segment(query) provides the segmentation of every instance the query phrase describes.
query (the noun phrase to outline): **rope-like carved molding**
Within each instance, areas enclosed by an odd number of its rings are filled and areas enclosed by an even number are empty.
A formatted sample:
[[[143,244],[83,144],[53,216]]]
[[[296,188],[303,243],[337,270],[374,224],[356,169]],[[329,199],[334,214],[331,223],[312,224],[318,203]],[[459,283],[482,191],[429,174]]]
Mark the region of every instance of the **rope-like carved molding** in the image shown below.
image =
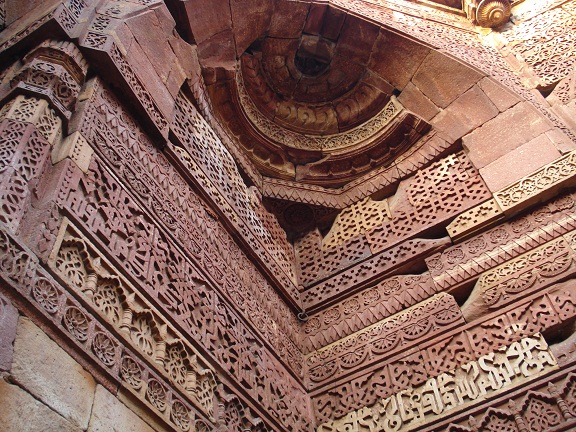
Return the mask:
[[[341,432],[353,430],[361,430],[366,432],[379,431],[404,431],[436,421],[457,411],[463,410],[479,401],[494,398],[503,392],[514,389],[553,371],[558,369],[557,362],[543,337],[538,333],[530,337],[527,337],[463,365],[458,368],[429,379],[422,384],[399,392],[389,397],[378,400],[375,405],[357,410],[350,413],[342,419],[319,426],[316,432]]]

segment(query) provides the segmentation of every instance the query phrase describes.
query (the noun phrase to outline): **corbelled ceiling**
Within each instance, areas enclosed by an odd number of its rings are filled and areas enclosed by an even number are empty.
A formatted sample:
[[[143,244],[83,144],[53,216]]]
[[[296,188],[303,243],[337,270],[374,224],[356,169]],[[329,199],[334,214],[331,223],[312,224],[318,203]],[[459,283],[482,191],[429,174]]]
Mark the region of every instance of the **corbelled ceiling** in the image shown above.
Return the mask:
[[[271,24],[285,20],[283,25],[272,25],[256,37],[239,57],[234,69],[210,83],[209,90],[217,111],[261,172],[267,176],[334,187],[342,185],[375,168],[388,164],[418,141],[430,128],[427,122],[405,109],[396,97],[403,91],[392,63],[407,65],[415,71],[422,58],[424,47],[374,24],[324,4],[312,4],[287,18],[282,7],[272,13]],[[403,46],[402,60],[386,51],[388,45]]]

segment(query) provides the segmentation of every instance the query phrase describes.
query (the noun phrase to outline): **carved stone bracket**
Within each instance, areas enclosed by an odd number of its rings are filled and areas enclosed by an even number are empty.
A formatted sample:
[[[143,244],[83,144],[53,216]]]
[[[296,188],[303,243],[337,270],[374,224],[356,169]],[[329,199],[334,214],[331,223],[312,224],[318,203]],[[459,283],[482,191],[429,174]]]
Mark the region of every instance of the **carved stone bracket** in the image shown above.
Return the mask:
[[[474,24],[487,28],[494,28],[502,26],[510,19],[511,11],[511,7],[510,0],[464,0],[464,8],[468,17]]]
[[[88,67],[87,63],[78,49],[73,43],[47,40],[36,47],[23,58],[22,64],[18,64],[15,68],[7,77],[10,81],[11,90],[3,95],[5,99],[10,93],[23,93],[33,95],[47,100],[52,108],[65,120],[70,119],[81,87],[84,81]]]

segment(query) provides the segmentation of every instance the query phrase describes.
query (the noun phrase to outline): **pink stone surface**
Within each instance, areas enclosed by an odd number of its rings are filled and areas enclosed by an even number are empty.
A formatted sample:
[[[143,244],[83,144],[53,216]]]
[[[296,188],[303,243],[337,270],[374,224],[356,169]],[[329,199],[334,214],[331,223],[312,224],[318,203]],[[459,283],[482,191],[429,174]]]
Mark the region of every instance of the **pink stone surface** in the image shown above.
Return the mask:
[[[478,85],[477,84],[460,96],[443,111],[438,114],[431,122],[434,128],[438,130],[453,140],[458,139],[493,118],[498,114],[498,110]]]
[[[495,161],[509,152],[552,128],[550,122],[532,106],[525,101],[514,106],[481,126],[469,134],[463,137],[463,146],[472,162],[476,168],[482,168]]]
[[[430,120],[436,116],[439,112],[439,108],[433,103],[415,86],[410,82],[408,82],[401,94],[398,97],[399,102],[407,109],[413,112],[426,120]]]
[[[445,108],[460,95],[466,91],[482,78],[481,73],[455,60],[453,60],[441,53],[435,51],[431,51],[421,64],[412,81],[431,101],[441,108]]]
[[[422,62],[431,50],[425,46],[417,43],[393,33],[382,29],[374,45],[371,58],[369,63],[369,67],[393,85],[400,90],[406,91],[407,86]]]
[[[485,167],[480,169],[480,173],[490,190],[494,192],[504,187],[525,176],[560,157],[561,155],[553,143],[548,138],[546,134],[543,134],[525,144],[513,150]]]
[[[513,93],[508,89],[497,83],[491,77],[487,77],[481,80],[480,80],[478,84],[484,92],[501,113],[521,101],[520,97]]]
[[[0,370],[9,371],[12,363],[13,349],[13,344],[16,334],[18,319],[18,310],[12,305],[10,301],[2,296],[0,296]]]

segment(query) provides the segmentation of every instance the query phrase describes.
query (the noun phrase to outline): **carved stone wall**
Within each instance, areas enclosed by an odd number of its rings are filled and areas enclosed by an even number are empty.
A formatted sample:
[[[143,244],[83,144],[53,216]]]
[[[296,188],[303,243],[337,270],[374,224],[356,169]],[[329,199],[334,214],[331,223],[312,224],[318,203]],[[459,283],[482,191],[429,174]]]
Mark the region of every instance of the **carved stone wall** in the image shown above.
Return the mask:
[[[530,431],[573,430],[576,416],[576,124],[574,0],[483,2],[389,0],[373,1],[149,0],[0,1],[0,297],[0,429],[258,432],[271,431]]]

